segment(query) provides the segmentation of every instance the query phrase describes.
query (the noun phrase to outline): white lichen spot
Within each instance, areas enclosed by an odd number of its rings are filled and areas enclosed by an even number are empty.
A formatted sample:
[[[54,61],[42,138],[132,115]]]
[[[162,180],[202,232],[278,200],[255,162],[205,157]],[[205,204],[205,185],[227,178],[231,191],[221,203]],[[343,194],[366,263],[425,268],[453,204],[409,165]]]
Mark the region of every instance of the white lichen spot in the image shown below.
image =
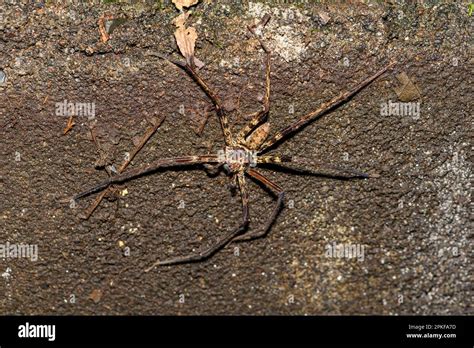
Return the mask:
[[[10,267],[9,267],[5,270],[6,271],[2,273],[2,277],[8,282],[10,280],[11,276],[11,271],[12,271]]]
[[[272,18],[268,23],[263,30],[263,36],[266,43],[272,51],[288,62],[299,61],[307,49],[304,40],[306,33],[306,28],[310,27],[304,24],[309,22],[309,17],[301,13],[300,10],[292,6],[286,7],[281,9],[275,6],[271,7],[261,3],[250,2],[248,12],[249,17],[259,20],[267,14],[271,14]]]

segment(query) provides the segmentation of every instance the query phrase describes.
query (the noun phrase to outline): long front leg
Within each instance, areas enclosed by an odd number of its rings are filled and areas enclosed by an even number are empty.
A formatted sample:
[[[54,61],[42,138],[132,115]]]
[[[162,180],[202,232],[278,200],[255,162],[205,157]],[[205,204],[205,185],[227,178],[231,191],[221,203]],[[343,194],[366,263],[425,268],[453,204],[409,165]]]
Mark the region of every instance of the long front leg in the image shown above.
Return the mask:
[[[221,126],[224,136],[226,145],[232,145],[233,141],[227,116],[225,115],[222,103],[219,97],[209,86],[203,79],[200,75],[195,68],[185,64],[184,68],[188,73],[194,80],[204,91],[207,95],[212,101],[215,107]]]
[[[268,219],[263,229],[249,232],[243,235],[235,237],[232,242],[246,241],[262,237],[266,235],[276,219],[283,205],[285,193],[281,187],[276,184],[272,182],[262,174],[250,168],[246,173],[269,188],[278,195],[277,201],[272,211],[272,213]]]
[[[378,177],[378,175],[365,173],[357,170],[338,165],[330,164],[298,156],[286,156],[268,155],[258,157],[257,163],[261,165],[268,164],[275,164],[281,167],[286,168],[300,172],[303,174],[312,174],[328,176],[338,178],[350,179],[351,178],[361,178]],[[285,166],[286,162],[292,164],[291,166]]]
[[[126,173],[113,176],[89,189],[82,192],[72,197],[72,199],[76,200],[105,189],[111,185],[125,182],[134,178],[142,176],[157,170],[157,169],[176,166],[212,163],[219,163],[218,155],[201,155],[199,156],[187,156],[172,158],[167,158],[159,160],[145,167],[127,171]]]
[[[222,248],[230,242],[247,228],[249,223],[249,217],[248,196],[247,187],[243,173],[238,175],[237,178],[241,195],[243,216],[243,220],[239,227],[226,235],[220,239],[214,244],[196,254],[191,254],[186,256],[173,258],[167,260],[154,262],[155,263],[144,271],[147,272],[157,266],[176,264],[200,261],[209,257]]]
[[[222,103],[219,97],[204,80],[201,76],[197,71],[195,67],[179,61],[158,53],[154,53],[150,55],[152,55],[168,61],[181,68],[186,71],[201,88],[211,100],[214,105],[217,114],[219,119],[224,136],[226,145],[233,145],[233,141],[231,133],[227,116],[225,115]]]
[[[317,109],[307,114],[292,124],[281,130],[268,140],[263,143],[258,152],[262,153],[279,142],[287,136],[296,132],[302,127],[323,114],[333,109],[346,101],[356,94],[375,80],[395,64],[395,62],[392,62],[373,75],[358,84],[350,90],[342,94],[323,104]]]

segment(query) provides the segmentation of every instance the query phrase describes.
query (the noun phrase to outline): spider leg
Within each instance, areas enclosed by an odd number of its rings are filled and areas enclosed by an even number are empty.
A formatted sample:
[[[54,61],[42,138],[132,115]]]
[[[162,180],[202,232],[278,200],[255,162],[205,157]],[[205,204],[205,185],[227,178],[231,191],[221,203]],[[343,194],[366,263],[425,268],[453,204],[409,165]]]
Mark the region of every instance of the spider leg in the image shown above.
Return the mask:
[[[287,136],[297,131],[302,127],[311,121],[340,105],[352,97],[375,80],[395,64],[395,62],[392,62],[363,81],[359,83],[351,89],[327,102],[322,104],[319,108],[307,114],[292,124],[279,131],[272,137],[263,143],[259,150],[261,154]]]
[[[234,242],[246,241],[262,237],[266,235],[276,219],[283,205],[285,193],[281,187],[271,181],[260,173],[250,168],[246,171],[249,175],[269,188],[278,195],[277,201],[273,209],[272,213],[266,223],[264,228],[261,230],[252,231],[237,237],[232,240]]]
[[[72,199],[76,200],[102,190],[107,188],[113,184],[122,183],[131,179],[148,174],[160,168],[172,167],[175,166],[190,165],[208,163],[219,163],[218,156],[216,155],[201,155],[199,156],[187,156],[161,159],[147,166],[128,171],[124,173],[113,176],[89,189],[75,195]]]
[[[365,173],[360,171],[342,166],[339,166],[325,163],[302,157],[294,156],[277,156],[270,155],[266,156],[262,156],[258,157],[258,164],[274,164],[278,165],[276,169],[279,167],[288,168],[304,174],[315,174],[339,178],[343,178],[347,179],[354,178],[361,178],[378,177],[378,175]],[[290,166],[287,167],[282,164],[289,163],[296,164],[296,167]]]
[[[251,33],[256,37],[266,54],[265,67],[265,93],[263,101],[263,110],[254,113],[250,115],[251,119],[249,123],[238,133],[237,139],[244,141],[251,131],[264,120],[267,116],[269,111],[270,103],[270,74],[271,70],[270,63],[271,52],[268,47],[264,44],[262,40],[255,32],[254,28],[249,26],[248,28]],[[266,21],[268,21],[269,17],[268,18]]]
[[[188,73],[194,80],[204,91],[212,101],[215,107],[221,126],[224,136],[226,145],[231,145],[233,142],[228,119],[224,112],[223,106],[221,101],[219,97],[208,85],[202,78],[195,68],[186,64],[185,69]]]
[[[249,223],[249,216],[248,197],[247,186],[243,172],[238,174],[237,173],[237,178],[241,195],[243,216],[243,220],[239,227],[218,240],[216,243],[205,249],[197,253],[173,258],[162,261],[158,261],[144,271],[148,272],[156,266],[168,265],[182,263],[186,263],[200,261],[209,257],[229,243],[238,235],[246,229]]]
[[[224,114],[224,110],[221,101],[219,97],[203,79],[197,71],[194,66],[189,65],[165,56],[160,54],[154,53],[153,55],[166,60],[172,63],[186,71],[192,78],[201,88],[211,100],[214,105],[216,111],[219,119],[224,136],[226,145],[232,145],[233,141],[227,116]]]

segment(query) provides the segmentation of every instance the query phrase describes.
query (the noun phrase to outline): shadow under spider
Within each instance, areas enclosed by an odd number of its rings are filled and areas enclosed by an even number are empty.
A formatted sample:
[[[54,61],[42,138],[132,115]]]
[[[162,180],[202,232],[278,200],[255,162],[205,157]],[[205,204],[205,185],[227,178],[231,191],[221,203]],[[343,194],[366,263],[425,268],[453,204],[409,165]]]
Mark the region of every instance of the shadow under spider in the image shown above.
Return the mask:
[[[156,262],[145,270],[146,273],[157,266],[200,261],[206,259],[231,242],[244,241],[265,236],[276,219],[283,205],[285,191],[278,185],[256,170],[256,166],[273,165],[273,168],[295,173],[317,175],[341,179],[374,177],[372,175],[306,158],[287,155],[272,155],[264,154],[302,129],[312,121],[343,104],[364,88],[370,84],[394,65],[394,61],[345,92],[323,104],[317,109],[307,114],[267,139],[269,132],[268,114],[270,107],[270,62],[271,52],[258,35],[255,30],[257,26],[249,26],[248,29],[259,42],[265,53],[265,93],[261,109],[247,116],[250,121],[237,135],[231,133],[227,116],[224,110],[220,97],[204,80],[194,65],[192,58],[190,63],[184,63],[158,54],[154,55],[166,60],[185,70],[207,95],[213,104],[221,125],[225,143],[224,149],[215,154],[207,154],[160,159],[147,166],[113,176],[93,187],[74,196],[72,200],[76,200],[96,192],[107,189],[112,185],[125,182],[141,176],[172,167],[194,166],[198,164],[216,166],[219,171],[223,169],[230,178],[231,186],[235,186],[240,193],[242,205],[242,220],[238,227],[222,236],[212,245],[198,252],[184,256],[180,256]],[[246,176],[250,177],[258,183],[264,186],[277,197],[277,201],[264,227],[259,230],[248,230],[250,220],[249,216],[248,191]],[[292,163],[301,166],[295,169],[285,169],[281,166]],[[268,14],[258,25],[264,25],[269,19]]]

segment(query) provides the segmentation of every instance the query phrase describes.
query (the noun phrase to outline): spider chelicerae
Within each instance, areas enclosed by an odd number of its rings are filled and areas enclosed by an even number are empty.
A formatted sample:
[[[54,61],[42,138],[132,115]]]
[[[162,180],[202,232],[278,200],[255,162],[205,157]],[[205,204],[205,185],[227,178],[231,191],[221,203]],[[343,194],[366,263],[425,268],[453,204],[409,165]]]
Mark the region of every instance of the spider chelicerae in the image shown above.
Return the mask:
[[[269,138],[269,128],[268,117],[270,106],[270,64],[271,52],[256,31],[257,26],[262,26],[270,19],[267,15],[259,24],[247,27],[252,35],[256,37],[265,54],[265,90],[262,109],[246,117],[251,121],[236,135],[232,134],[227,117],[220,98],[202,77],[192,60],[183,63],[164,56],[157,55],[172,62],[187,72],[206,94],[212,102],[220,122],[225,142],[225,148],[216,154],[207,154],[160,159],[145,167],[135,169],[113,176],[93,187],[74,196],[73,201],[97,192],[109,189],[113,186],[150,173],[162,168],[201,165],[205,166],[209,165],[222,167],[230,178],[232,186],[239,190],[242,204],[242,221],[238,227],[227,233],[210,246],[196,253],[155,262],[152,266],[144,271],[148,271],[157,266],[191,262],[204,260],[231,242],[249,240],[265,236],[274,222],[282,207],[285,195],[285,190],[255,169],[260,165],[271,164],[282,166],[286,163],[293,163],[303,167],[304,171],[327,175],[339,178],[367,178],[371,175],[347,168],[342,168],[306,158],[287,155],[266,154],[272,148],[297,132],[310,122],[341,105],[380,76],[396,63],[392,62],[374,74],[347,91],[327,102],[322,104],[319,108],[303,116],[293,123],[277,132]],[[246,180],[247,176],[264,185],[276,195],[276,202],[271,214],[263,228],[259,230],[248,231],[250,221],[248,199],[249,195]]]

